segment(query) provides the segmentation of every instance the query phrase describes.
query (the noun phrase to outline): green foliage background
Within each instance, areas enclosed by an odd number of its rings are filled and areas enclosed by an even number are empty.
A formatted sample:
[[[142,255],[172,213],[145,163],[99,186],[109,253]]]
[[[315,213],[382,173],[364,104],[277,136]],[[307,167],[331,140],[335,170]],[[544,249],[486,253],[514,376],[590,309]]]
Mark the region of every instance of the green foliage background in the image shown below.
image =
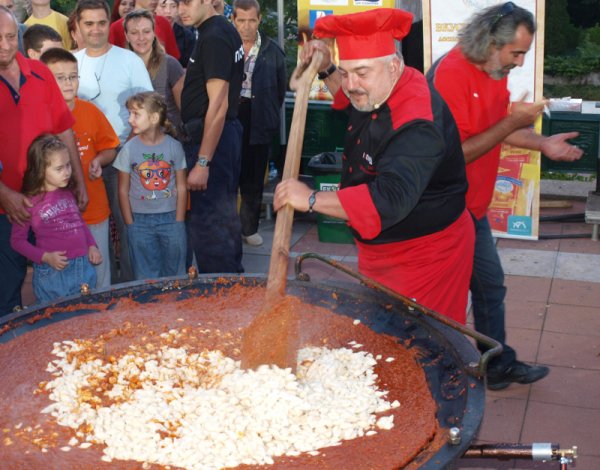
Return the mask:
[[[284,0],[284,49],[286,56],[286,65],[288,78],[296,65],[297,59],[297,36],[298,32],[297,17],[297,1]],[[262,18],[261,30],[265,32],[268,36],[277,41],[278,35],[277,0],[259,0],[261,6]]]
[[[546,0],[545,51],[544,72],[548,75],[573,79],[593,73],[600,73],[600,0]],[[571,96],[600,102],[600,87],[591,85],[554,85],[544,84],[544,95],[551,97]]]
[[[572,78],[600,71],[600,0],[546,0],[545,37],[545,74]],[[297,58],[297,0],[284,0],[284,45],[288,74],[294,69]],[[548,85],[545,92],[546,96],[571,96],[600,101],[600,87],[588,86]],[[277,7],[277,0],[260,0],[263,17],[262,30],[276,41],[278,36]],[[75,6],[76,0],[52,0],[52,7],[68,15]],[[230,5],[233,0],[226,0]]]

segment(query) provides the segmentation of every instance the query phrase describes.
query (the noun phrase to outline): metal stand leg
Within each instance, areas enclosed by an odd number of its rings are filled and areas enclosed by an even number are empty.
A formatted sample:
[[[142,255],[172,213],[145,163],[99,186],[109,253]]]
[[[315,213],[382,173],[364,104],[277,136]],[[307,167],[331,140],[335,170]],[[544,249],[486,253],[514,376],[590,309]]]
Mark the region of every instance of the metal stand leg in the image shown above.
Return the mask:
[[[267,220],[271,220],[272,218],[272,206],[270,202],[266,202],[265,205],[265,219]]]
[[[600,192],[596,191],[596,192],[589,191],[586,203],[585,214],[585,222],[592,225],[592,241],[599,241],[600,210]]]

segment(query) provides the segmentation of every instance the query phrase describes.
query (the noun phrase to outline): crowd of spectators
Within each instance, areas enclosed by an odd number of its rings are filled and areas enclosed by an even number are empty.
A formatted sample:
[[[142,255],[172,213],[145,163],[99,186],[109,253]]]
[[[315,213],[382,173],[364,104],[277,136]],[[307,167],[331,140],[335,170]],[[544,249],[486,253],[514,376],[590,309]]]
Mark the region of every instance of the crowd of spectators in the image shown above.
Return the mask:
[[[283,50],[258,29],[262,15],[257,0],[236,0],[231,7],[222,0],[116,0],[111,10],[106,0],[79,0],[68,16],[53,10],[49,0],[32,0],[29,14],[22,24],[13,0],[0,0],[0,135],[5,146],[0,156],[0,317],[22,308],[21,291],[28,265],[33,267],[34,292],[39,303],[74,294],[85,281],[93,289],[102,289],[118,283],[184,273],[193,264],[201,272],[242,272],[241,247],[243,240],[237,206],[238,188],[243,158],[254,158],[251,144],[242,146],[242,134],[247,135],[265,110],[272,114],[269,128],[260,130],[261,155],[254,173],[260,174],[252,194],[253,214],[259,206],[269,150],[267,144],[278,131],[280,110],[286,90]],[[269,88],[255,93],[252,76],[269,81]],[[247,21],[235,23],[236,11],[253,20],[249,32]],[[240,99],[246,116],[243,129],[237,116]],[[35,176],[34,190],[25,191],[24,179]],[[252,230],[258,236],[258,218],[253,215]]]

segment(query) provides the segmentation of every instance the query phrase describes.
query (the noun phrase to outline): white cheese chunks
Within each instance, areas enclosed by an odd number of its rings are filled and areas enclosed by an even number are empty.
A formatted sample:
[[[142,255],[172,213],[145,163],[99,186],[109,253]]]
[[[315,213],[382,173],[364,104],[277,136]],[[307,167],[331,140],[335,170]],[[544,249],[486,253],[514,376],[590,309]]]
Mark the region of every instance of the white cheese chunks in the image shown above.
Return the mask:
[[[256,370],[242,371],[239,363],[217,351],[190,353],[183,347],[161,346],[148,351],[145,347],[130,347],[126,355],[104,362],[100,360],[67,359],[81,347],[77,342],[54,343],[54,355],[59,358],[50,364],[59,372],[45,386],[53,403],[40,412],[52,414],[60,425],[88,431],[69,441],[69,446],[89,447],[91,442],[104,446],[103,461],[110,462],[116,459],[135,460],[148,464],[169,465],[195,470],[273,463],[273,458],[282,455],[296,456],[302,453],[318,455],[318,449],[339,444],[343,441],[393,428],[393,416],[380,416],[401,405],[397,401],[387,402],[387,391],[378,390],[374,370],[377,361],[369,352],[354,350],[361,346],[355,342],[348,348],[333,349],[310,347],[299,350],[297,373],[271,366],[261,366]],[[165,336],[177,339],[178,330],[170,330]],[[96,386],[104,380],[103,388]]]
[[[394,417],[395,416],[391,415],[389,416],[385,416],[378,419],[376,424],[379,429],[388,430],[393,428],[393,421]]]

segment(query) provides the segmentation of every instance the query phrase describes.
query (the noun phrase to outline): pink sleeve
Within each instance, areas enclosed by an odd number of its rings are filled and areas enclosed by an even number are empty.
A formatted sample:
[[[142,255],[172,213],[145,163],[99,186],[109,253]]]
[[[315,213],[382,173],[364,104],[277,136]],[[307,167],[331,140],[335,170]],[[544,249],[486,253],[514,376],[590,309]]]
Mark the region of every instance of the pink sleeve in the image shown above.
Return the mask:
[[[83,223],[83,228],[85,235],[86,240],[86,244],[88,247],[95,246],[97,247],[97,243],[94,238],[87,224]]]
[[[24,225],[13,223],[10,239],[11,247],[18,253],[30,260],[41,265],[44,251],[31,244],[28,240],[29,230],[32,224],[28,223]]]

